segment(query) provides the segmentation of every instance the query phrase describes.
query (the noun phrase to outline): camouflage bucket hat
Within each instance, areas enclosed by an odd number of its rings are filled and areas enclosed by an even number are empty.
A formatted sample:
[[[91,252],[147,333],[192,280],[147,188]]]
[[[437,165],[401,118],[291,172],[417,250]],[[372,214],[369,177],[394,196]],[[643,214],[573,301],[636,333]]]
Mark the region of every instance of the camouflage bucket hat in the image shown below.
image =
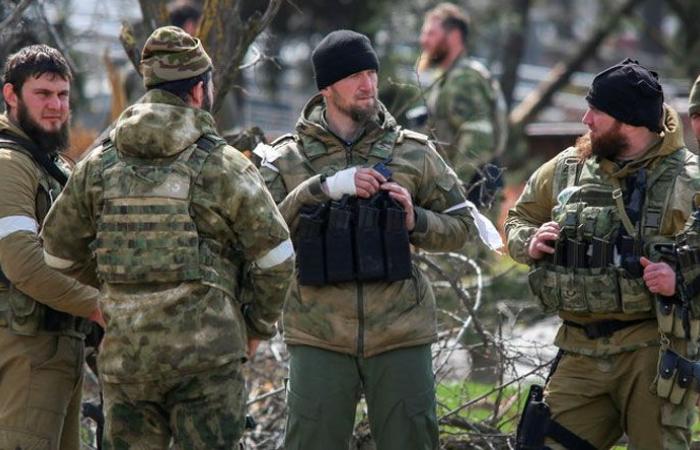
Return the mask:
[[[153,32],[144,45],[140,64],[144,85],[147,89],[165,82],[174,81],[191,78],[201,74],[212,68],[212,61],[205,51],[199,39],[191,36],[180,28],[173,26],[166,26],[157,29]]]

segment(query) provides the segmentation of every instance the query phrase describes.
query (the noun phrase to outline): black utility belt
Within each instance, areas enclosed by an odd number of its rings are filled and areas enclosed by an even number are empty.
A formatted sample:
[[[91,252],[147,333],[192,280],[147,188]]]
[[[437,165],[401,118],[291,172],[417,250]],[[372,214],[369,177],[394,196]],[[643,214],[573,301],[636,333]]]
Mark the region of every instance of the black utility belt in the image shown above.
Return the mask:
[[[604,337],[610,337],[616,332],[629,327],[645,322],[655,320],[654,318],[650,318],[646,319],[640,319],[627,321],[615,320],[610,320],[594,322],[585,324],[581,324],[567,320],[562,321],[565,325],[580,329],[582,329],[589,339],[596,339]]]
[[[368,199],[346,196],[338,201],[332,201],[317,205],[307,205],[301,208],[295,240],[299,283],[303,285],[322,285],[353,281],[395,281],[411,278],[411,256],[408,232],[405,223],[406,213],[398,202],[383,191]]]

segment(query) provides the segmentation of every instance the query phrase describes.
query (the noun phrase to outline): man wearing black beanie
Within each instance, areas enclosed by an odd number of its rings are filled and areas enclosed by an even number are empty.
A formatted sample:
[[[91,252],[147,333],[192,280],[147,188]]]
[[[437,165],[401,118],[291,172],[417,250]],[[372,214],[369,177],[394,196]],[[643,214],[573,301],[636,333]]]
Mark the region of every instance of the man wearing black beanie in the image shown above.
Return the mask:
[[[529,280],[532,291],[547,312],[556,312],[564,322],[554,342],[561,349],[544,390],[544,400],[551,413],[551,418],[534,418],[532,408],[524,410],[517,442],[537,448],[609,449],[625,434],[631,449],[688,449],[697,391],[691,387],[700,334],[700,292],[685,282],[672,250],[676,235],[681,232],[693,209],[693,198],[700,188],[697,157],[685,148],[679,114],[663,103],[663,92],[656,73],[628,58],[596,75],[586,98],[589,107],[582,119],[589,131],[572,146],[536,170],[505,223],[510,256],[530,266]]]
[[[366,399],[371,431],[378,450],[430,450],[439,448],[434,382],[430,345],[437,340],[435,299],[428,278],[411,262],[409,244],[433,251],[457,250],[479,232],[474,220],[479,214],[463,196],[458,178],[440,157],[424,135],[402,129],[377,98],[378,59],[367,37],[345,29],[328,34],[313,51],[312,60],[319,93],[308,101],[297,124],[295,134],[282,137],[268,147],[258,147],[255,152],[262,158],[261,173],[292,232],[297,252],[298,278],[287,294],[283,316],[284,337],[290,352],[289,382],[287,388],[288,411],[284,448],[310,450],[348,449],[353,430],[357,403],[362,394]],[[374,276],[361,260],[397,260],[408,270],[399,276],[392,275],[395,266],[380,263]],[[387,235],[388,204],[398,216],[396,234]],[[396,236],[404,236],[403,246],[394,247]],[[390,248],[403,248],[403,258]],[[380,216],[382,225],[369,218]],[[381,240],[371,237],[383,232]],[[343,269],[344,279],[337,275]]]

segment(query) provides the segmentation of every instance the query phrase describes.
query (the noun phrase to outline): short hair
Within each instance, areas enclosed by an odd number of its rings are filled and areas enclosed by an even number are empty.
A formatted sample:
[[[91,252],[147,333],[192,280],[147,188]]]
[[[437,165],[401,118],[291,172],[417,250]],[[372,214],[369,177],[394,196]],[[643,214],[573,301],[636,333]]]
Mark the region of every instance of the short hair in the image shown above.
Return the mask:
[[[178,80],[164,82],[152,86],[147,90],[158,89],[166,91],[178,97],[185,102],[186,102],[191,89],[201,81],[206,89],[209,82],[212,77],[212,69],[210,69],[194,77]]]
[[[24,83],[30,76],[37,78],[47,73],[56,75],[69,82],[73,79],[71,70],[64,56],[56,49],[46,45],[40,44],[25,47],[13,54],[9,56],[5,64],[3,74],[3,85],[7,83],[12,84],[15,91],[19,96]]]
[[[467,13],[455,4],[446,2],[438,4],[435,8],[430,10],[426,13],[425,20],[430,20],[434,18],[440,20],[442,26],[446,31],[457,30],[460,32],[463,42],[466,43],[470,27],[470,18]]]
[[[170,24],[182,28],[187,21],[199,21],[202,15],[202,9],[198,4],[190,0],[177,0],[168,4],[168,9]]]

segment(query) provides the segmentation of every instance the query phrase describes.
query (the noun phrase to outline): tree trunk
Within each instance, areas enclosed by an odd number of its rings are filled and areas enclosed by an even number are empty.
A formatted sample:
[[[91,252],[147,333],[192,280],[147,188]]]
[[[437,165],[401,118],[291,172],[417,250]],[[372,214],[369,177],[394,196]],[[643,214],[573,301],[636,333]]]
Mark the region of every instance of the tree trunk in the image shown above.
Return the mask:
[[[218,111],[222,106],[225,95],[232,87],[240,70],[240,66],[246,54],[249,47],[260,33],[265,29],[275,16],[281,5],[283,0],[269,0],[265,12],[257,12],[244,20],[241,17],[241,2],[237,0],[206,0],[204,7],[202,20],[199,27],[198,34],[214,63],[215,68],[214,77],[215,93],[214,112]]]
[[[167,25],[169,23],[169,19],[167,11],[167,0],[138,0],[141,8],[144,26],[144,35],[147,36],[151,34],[156,28]]]
[[[503,59],[503,71],[500,80],[505,100],[509,109],[512,105],[514,92],[517,81],[517,76],[518,68],[522,59],[525,47],[529,26],[529,13],[531,4],[531,0],[515,0],[515,3],[512,14],[514,19],[511,24],[512,28],[506,40]]]

